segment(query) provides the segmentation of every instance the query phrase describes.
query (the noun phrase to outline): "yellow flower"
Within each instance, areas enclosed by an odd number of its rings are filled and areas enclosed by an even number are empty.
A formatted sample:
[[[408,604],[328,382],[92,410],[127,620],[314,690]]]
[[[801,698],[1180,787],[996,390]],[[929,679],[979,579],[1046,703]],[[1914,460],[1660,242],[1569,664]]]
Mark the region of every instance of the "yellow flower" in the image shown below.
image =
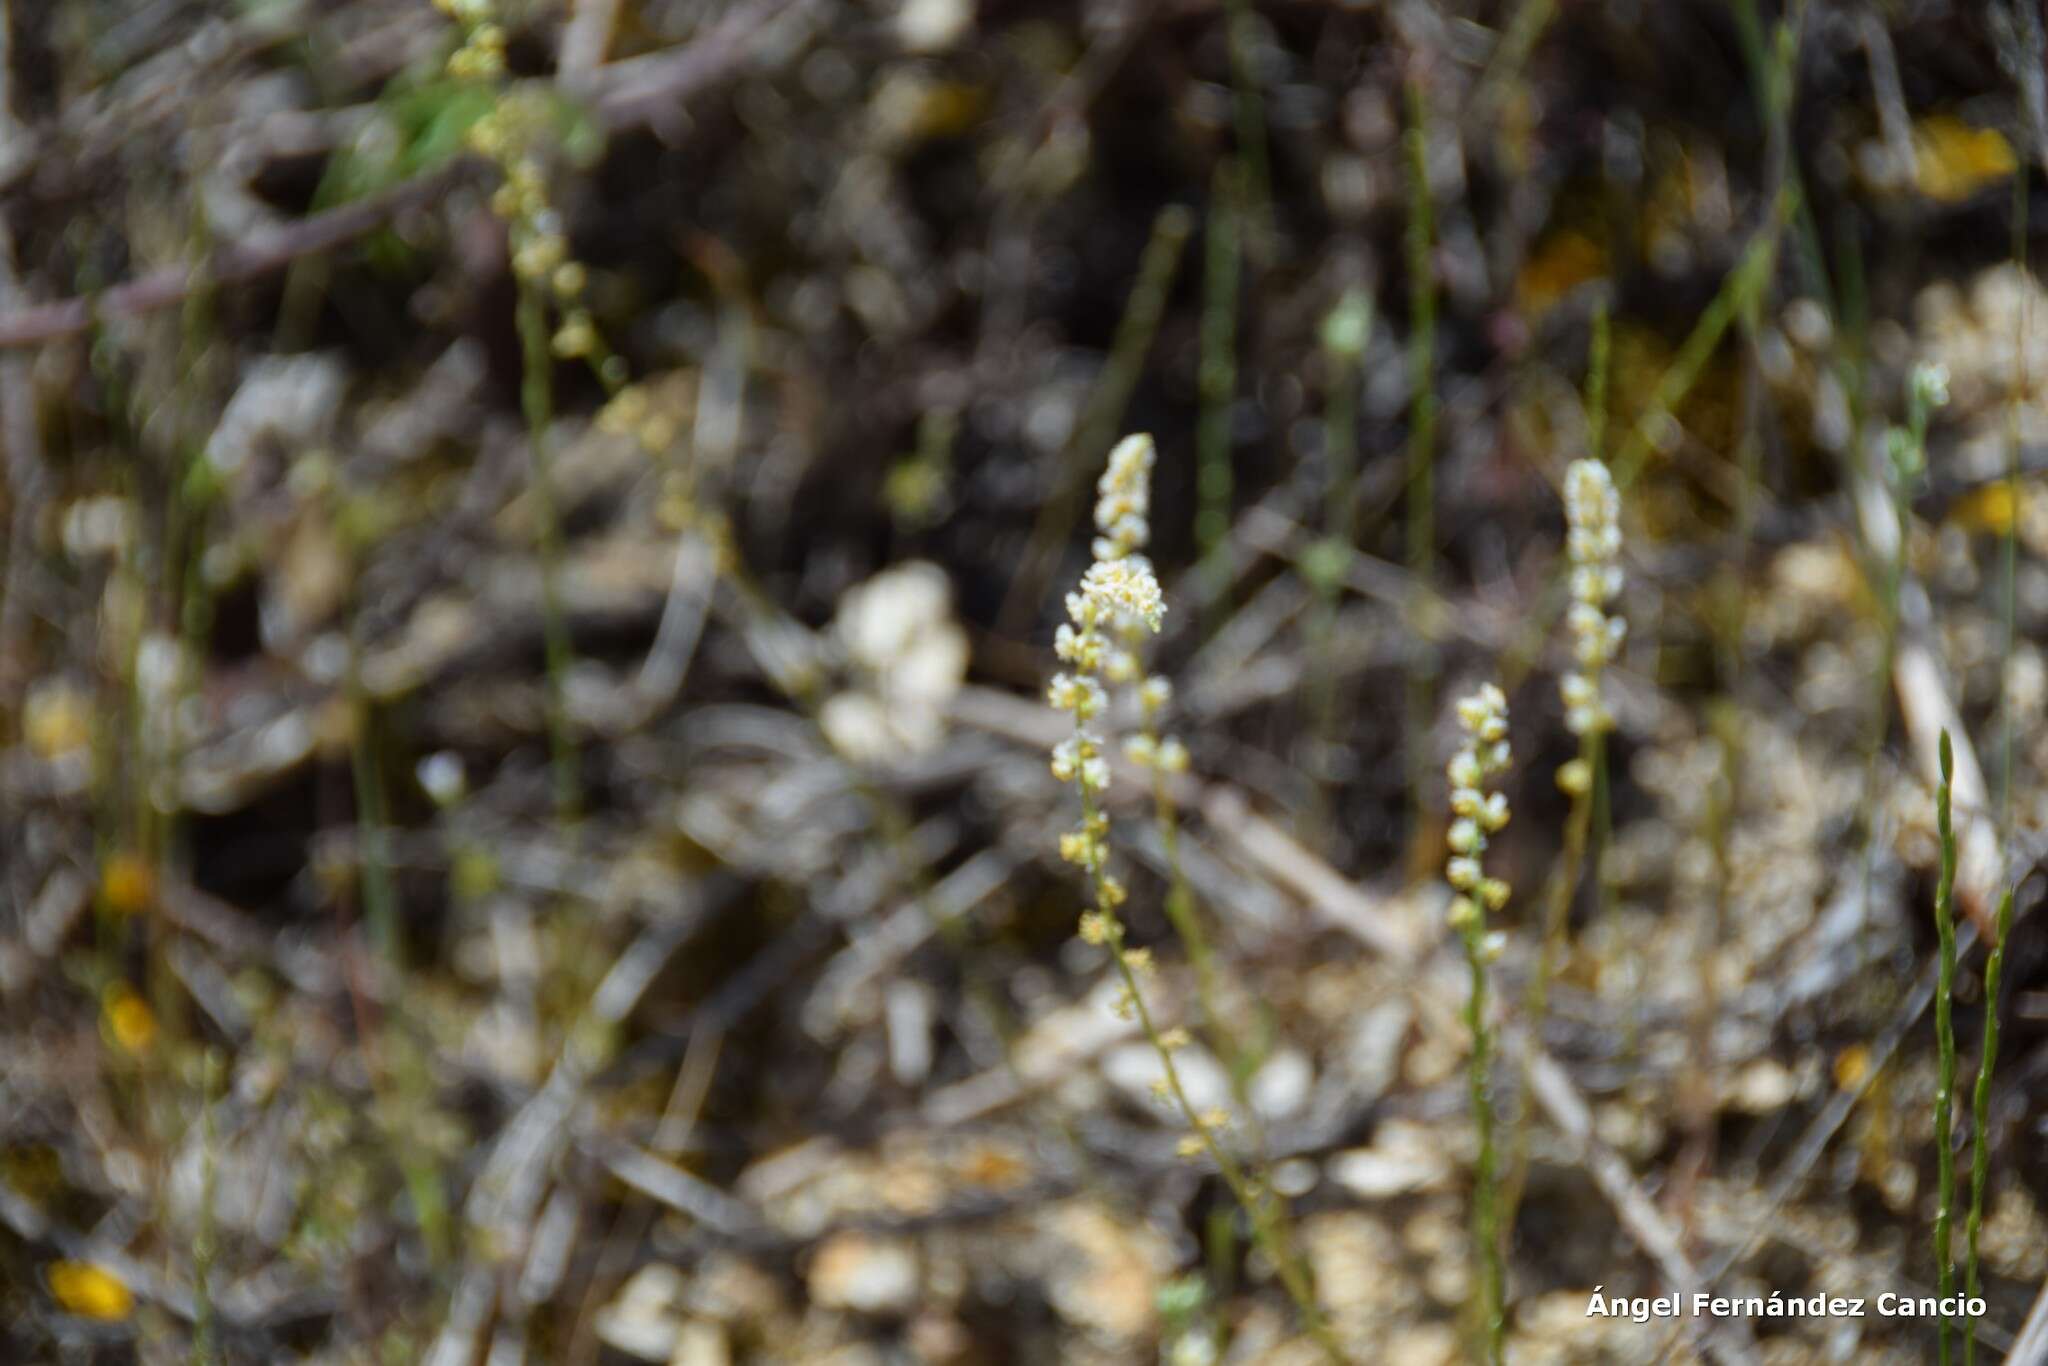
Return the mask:
[[[47,1270],[50,1292],[67,1313],[103,1321],[120,1321],[129,1317],[133,1309],[133,1297],[128,1287],[110,1271],[97,1263],[77,1261],[58,1261]]]
[[[2018,163],[2010,143],[1994,128],[1977,128],[1949,115],[1936,115],[1920,121],[1913,130],[1914,153],[1913,183],[1923,195],[1949,204],[1967,199],[1982,189],[2010,176]]]
[[[1966,530],[2002,535],[2013,526],[2019,504],[2012,483],[2000,480],[1961,496],[1950,508],[1949,519]]]
[[[153,1013],[141,997],[126,985],[118,983],[108,988],[103,997],[103,1016],[108,1033],[117,1045],[130,1055],[139,1055],[148,1051],[156,1040],[157,1026]]]
[[[108,910],[123,915],[139,914],[151,908],[156,892],[154,871],[142,857],[131,851],[112,854],[102,865],[100,892]]]

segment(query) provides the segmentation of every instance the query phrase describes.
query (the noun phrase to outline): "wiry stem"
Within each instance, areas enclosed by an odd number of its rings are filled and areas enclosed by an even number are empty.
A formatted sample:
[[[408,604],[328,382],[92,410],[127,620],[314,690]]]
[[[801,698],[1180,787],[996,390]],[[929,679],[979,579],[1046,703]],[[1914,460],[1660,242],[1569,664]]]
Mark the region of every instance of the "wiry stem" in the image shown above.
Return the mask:
[[[1106,865],[1099,860],[1090,872],[1094,906],[1106,930],[1105,942],[1133,1014],[1147,1040],[1161,1060],[1167,1094],[1249,1220],[1254,1244],[1273,1266],[1310,1335],[1333,1363],[1347,1360],[1317,1306],[1309,1277],[1289,1244],[1268,1195],[1254,1186],[1246,1171],[1217,1138],[1217,1126],[1196,1107],[1188,1095],[1173,1056],[1173,1048],[1160,1029],[1145,1000],[1138,975],[1124,949],[1124,928],[1108,892]],[[1083,826],[1092,825],[1101,818],[1098,805],[1088,786],[1082,785]],[[1077,722],[1077,735],[1085,732]]]
[[[1564,844],[1547,888],[1537,965],[1524,992],[1522,1011],[1531,1038],[1540,1041],[1547,1012],[1549,988],[1567,946],[1570,908],[1580,882],[1592,816],[1591,786],[1573,796],[1566,820]],[[1529,1110],[1528,1058],[1525,1054],[1521,1071],[1522,1104],[1514,1130],[1506,1177],[1501,1186],[1499,1223],[1503,1235],[1511,1234],[1529,1168],[1528,1138],[1533,1117]],[[1582,736],[1579,757],[1595,772],[1603,761],[1604,734],[1594,733]]]
[[[1469,1070],[1469,1090],[1478,1149],[1475,1167],[1473,1234],[1481,1272],[1481,1311],[1487,1361],[1498,1363],[1502,1358],[1504,1339],[1504,1269],[1499,1237],[1500,1217],[1494,1111],[1491,1096],[1492,1039],[1483,922],[1475,922],[1462,932],[1470,976],[1470,998],[1466,1015],[1473,1039]]]
[[[1127,891],[1109,872],[1109,819],[1100,802],[1112,779],[1102,740],[1087,724],[1110,705],[1104,682],[1127,683],[1141,679],[1144,637],[1160,628],[1167,607],[1149,561],[1140,553],[1149,539],[1150,476],[1156,453],[1150,437],[1139,433],[1117,443],[1099,484],[1093,562],[1067,601],[1069,620],[1055,634],[1054,653],[1074,671],[1056,673],[1047,690],[1047,702],[1075,719],[1071,736],[1053,748],[1051,770],[1057,779],[1076,783],[1081,796],[1082,824],[1060,838],[1061,857],[1086,869],[1094,896],[1078,927],[1083,941],[1107,947],[1124,989],[1119,1012],[1136,1019],[1162,1064],[1159,1097],[1175,1106],[1191,1132],[1180,1141],[1184,1156],[1208,1155],[1251,1224],[1254,1241],[1278,1274],[1311,1336],[1334,1362],[1344,1359],[1317,1307],[1308,1275],[1288,1244],[1281,1212],[1268,1192],[1220,1142],[1217,1131],[1230,1120],[1226,1111],[1197,1111],[1185,1088],[1172,1051],[1186,1042],[1186,1030],[1160,1031],[1140,988],[1140,975],[1150,964],[1149,950],[1125,948],[1125,928],[1116,911]],[[1145,730],[1125,747],[1133,759],[1159,776],[1155,796],[1174,874],[1175,895],[1168,909],[1199,965],[1207,963],[1207,945],[1192,917],[1178,861],[1178,832],[1165,775],[1185,768],[1185,748],[1158,735],[1157,716],[1171,692],[1164,678],[1144,678],[1137,689]],[[1199,967],[1204,1009],[1214,1016],[1205,966]]]
[[[1980,1291],[1979,1243],[1985,1194],[1988,1183],[1989,1140],[1988,1136],[1991,1083],[2000,1034],[1997,1006],[2004,958],[2013,918],[2015,889],[2009,887],[2004,894],[1997,915],[1997,938],[1988,956],[1984,981],[1984,1027],[1973,1100],[1973,1138],[1970,1204],[1966,1220],[1965,1299],[1976,1300]],[[1974,1366],[1977,1320],[1970,1316],[1964,1340],[1964,1366]]]
[[[1233,487],[1232,454],[1233,411],[1237,379],[1236,356],[1237,307],[1241,272],[1240,205],[1243,175],[1235,162],[1225,161],[1214,174],[1206,232],[1204,290],[1200,337],[1196,538],[1207,572],[1221,581]]]
[[[1954,1158],[1951,1141],[1956,1060],[1952,1013],[1956,952],[1953,900],[1956,854],[1951,811],[1952,749],[1948,731],[1942,730],[1939,749],[1941,779],[1937,797],[1937,819],[1941,849],[1940,871],[1934,913],[1939,940],[1937,982],[1934,1000],[1939,1069],[1934,1118],[1938,1187],[1934,1234],[1939,1296],[1945,1301],[1954,1293],[1951,1239],[1955,1181]],[[1947,1314],[1938,1317],[1938,1361],[1946,1366],[1950,1359],[1950,1328]]]
[[[523,348],[522,406],[527,425],[532,489],[535,504],[547,686],[547,715],[555,805],[560,816],[572,817],[580,802],[575,750],[569,727],[566,702],[566,679],[573,659],[559,592],[560,534],[546,444],[552,404],[552,357],[545,299],[539,286],[522,279],[518,291],[517,322]]]

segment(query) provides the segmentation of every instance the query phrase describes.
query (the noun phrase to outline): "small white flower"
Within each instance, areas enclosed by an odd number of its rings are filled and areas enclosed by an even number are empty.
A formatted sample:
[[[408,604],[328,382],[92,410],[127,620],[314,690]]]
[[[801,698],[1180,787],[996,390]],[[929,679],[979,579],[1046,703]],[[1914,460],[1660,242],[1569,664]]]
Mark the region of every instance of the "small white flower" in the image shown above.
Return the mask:
[[[1480,819],[1489,833],[1495,833],[1507,826],[1510,816],[1505,794],[1498,792],[1493,792],[1486,799]]]
[[[1506,883],[1485,875],[1481,859],[1488,846],[1488,836],[1506,827],[1510,815],[1505,793],[1484,791],[1486,777],[1505,768],[1510,760],[1507,699],[1498,686],[1488,683],[1458,702],[1455,711],[1468,740],[1446,767],[1453,786],[1450,802],[1455,818],[1445,838],[1452,856],[1444,868],[1446,881],[1461,894],[1453,903],[1453,926],[1465,934],[1483,927],[1485,911],[1504,906],[1509,890]]]
[[[1160,630],[1166,610],[1162,591],[1148,561],[1140,556],[1132,555],[1121,559],[1094,562],[1083,577],[1079,593],[1085,605],[1095,608],[1095,620],[1106,614],[1120,620],[1142,621],[1152,632]],[[1085,627],[1091,624],[1076,613],[1076,624]]]
[[[1098,561],[1114,561],[1142,548],[1149,538],[1148,514],[1150,477],[1156,454],[1152,438],[1145,433],[1126,436],[1112,449],[1104,472],[1099,480],[1095,522],[1101,534],[1093,550]]]
[[[1567,727],[1575,734],[1588,734],[1609,724],[1608,714],[1600,699],[1600,673],[1618,653],[1627,629],[1621,617],[1608,617],[1606,607],[1620,594],[1624,578],[1616,561],[1620,553],[1619,497],[1607,468],[1597,460],[1575,460],[1566,472],[1565,498],[1568,527],[1566,549],[1572,565],[1569,582],[1573,604],[1566,617],[1573,639],[1573,656],[1582,671],[1568,674],[1559,683],[1567,711]]]

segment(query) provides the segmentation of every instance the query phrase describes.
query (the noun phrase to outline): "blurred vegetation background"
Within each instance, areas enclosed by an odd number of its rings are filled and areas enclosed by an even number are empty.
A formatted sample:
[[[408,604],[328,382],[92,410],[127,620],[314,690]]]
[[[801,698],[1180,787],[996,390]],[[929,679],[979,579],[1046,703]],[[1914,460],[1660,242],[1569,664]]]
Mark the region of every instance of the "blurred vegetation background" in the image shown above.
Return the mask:
[[[0,18],[0,1357],[27,1362],[1278,1362],[1481,1358],[1464,974],[1442,879],[1453,698],[1497,679],[1513,713],[1508,825],[1486,866],[1516,890],[1495,922],[1509,1360],[1926,1360],[1930,1319],[1617,1320],[1585,1313],[1589,1294],[1934,1294],[1935,737],[1958,743],[1959,1053],[1973,1076],[1987,1015],[1981,949],[2001,887],[2018,882],[1990,1090],[1958,1098],[1953,1143],[1989,1151],[1980,1243],[1987,1357],[2012,1345],[2047,1274],[2048,948],[2028,914],[2048,799],[2048,336],[2034,260],[2048,82],[2037,6],[1940,0],[1120,0],[1040,4],[982,0],[23,1]],[[1315,1312],[1305,1314],[1228,1184],[1152,1097],[1160,1058],[1111,1006],[1118,985],[1057,842],[1078,814],[1045,762],[1066,723],[1043,702],[1064,595],[1089,562],[1094,481],[1117,437],[1153,433],[1152,550],[1169,606],[1156,657],[1189,767],[1159,790],[1119,766],[1113,857],[1189,1089],[1232,1115],[1228,1149],[1280,1200]],[[1565,465],[1604,457],[1621,492],[1627,643],[1604,677],[1614,721],[1577,802],[1553,777],[1580,749],[1561,702]]]

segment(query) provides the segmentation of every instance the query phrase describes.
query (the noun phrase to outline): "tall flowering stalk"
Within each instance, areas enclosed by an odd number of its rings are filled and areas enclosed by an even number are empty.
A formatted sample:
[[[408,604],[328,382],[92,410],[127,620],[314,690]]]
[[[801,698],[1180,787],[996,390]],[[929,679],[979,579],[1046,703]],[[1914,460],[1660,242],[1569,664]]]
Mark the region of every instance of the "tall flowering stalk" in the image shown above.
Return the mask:
[[[1601,686],[1605,667],[1618,653],[1626,632],[1626,620],[1609,611],[1624,582],[1618,559],[1621,543],[1618,494],[1606,465],[1597,459],[1581,459],[1570,464],[1564,481],[1571,604],[1566,621],[1573,638],[1574,668],[1559,680],[1568,731],[1580,738],[1579,754],[1558,768],[1557,784],[1573,800],[1566,827],[1565,858],[1550,886],[1537,971],[1530,983],[1527,1004],[1538,1026],[1546,1008],[1548,983],[1563,945],[1570,905],[1588,838],[1594,798],[1604,760],[1604,738],[1614,723]]]
[[[1082,810],[1080,825],[1059,837],[1060,856],[1088,872],[1093,905],[1081,918],[1079,932],[1086,942],[1106,948],[1122,984],[1119,1013],[1136,1020],[1163,1064],[1159,1093],[1189,1127],[1179,1144],[1183,1156],[1208,1156],[1250,1220],[1254,1242],[1275,1268],[1310,1332],[1333,1360],[1343,1360],[1317,1310],[1308,1277],[1288,1246],[1274,1199],[1221,1141],[1231,1116],[1222,1109],[1198,1109],[1190,1098],[1173,1055],[1189,1040],[1185,1030],[1160,1028],[1143,994],[1142,981],[1154,970],[1150,950],[1126,946],[1126,928],[1117,909],[1127,900],[1127,887],[1110,872],[1110,820],[1104,802],[1112,778],[1099,722],[1110,704],[1106,684],[1137,685],[1145,728],[1129,747],[1133,756],[1162,774],[1186,768],[1185,750],[1158,730],[1158,716],[1169,694],[1164,679],[1142,677],[1142,644],[1162,626],[1166,605],[1152,565],[1141,552],[1149,536],[1149,484],[1155,453],[1150,437],[1136,434],[1116,445],[1098,487],[1093,561],[1065,602],[1069,620],[1057,629],[1054,652],[1068,668],[1056,674],[1047,689],[1050,705],[1074,717],[1074,731],[1051,752],[1053,776],[1078,787]]]
[[[1571,605],[1566,618],[1572,641],[1573,667],[1559,681],[1567,729],[1580,739],[1579,754],[1558,768],[1557,784],[1573,803],[1567,821],[1565,861],[1558,878],[1551,884],[1537,971],[1530,988],[1533,1019],[1541,1022],[1549,980],[1564,946],[1571,905],[1605,783],[1605,740],[1614,723],[1603,685],[1605,667],[1621,653],[1628,622],[1610,608],[1623,586],[1619,495],[1609,468],[1599,459],[1579,459],[1567,468],[1564,486]]]
[[[1579,740],[1578,754],[1559,767],[1555,781],[1571,800],[1561,858],[1548,884],[1538,962],[1525,991],[1524,1006],[1532,1034],[1539,1035],[1547,1010],[1548,988],[1564,949],[1569,913],[1590,837],[1595,800],[1605,760],[1605,736],[1614,724],[1602,687],[1605,666],[1619,653],[1627,623],[1610,608],[1624,583],[1618,560],[1621,543],[1618,494],[1607,466],[1598,459],[1580,459],[1568,466],[1564,485],[1571,602],[1567,620],[1573,639],[1574,668],[1559,680],[1567,727]],[[1501,1203],[1502,1228],[1511,1228],[1528,1167],[1526,1110],[1515,1131],[1512,1160]]]
[[[1487,928],[1488,915],[1505,907],[1511,891],[1506,882],[1485,872],[1484,857],[1491,837],[1507,825],[1510,814],[1504,793],[1487,790],[1489,780],[1510,764],[1507,704],[1502,691],[1490,682],[1458,703],[1457,715],[1465,740],[1447,766],[1454,820],[1447,837],[1450,854],[1445,877],[1455,891],[1448,920],[1463,942],[1472,980],[1467,1018],[1473,1037],[1469,1071],[1471,1099],[1478,1142],[1473,1219],[1473,1231],[1487,1361],[1499,1362],[1502,1353],[1504,1276],[1500,1240],[1494,1123],[1490,1084],[1493,1044],[1489,1014],[1488,967],[1501,953],[1502,935]]]
[[[531,495],[534,503],[547,689],[547,718],[554,796],[558,814],[570,817],[580,806],[580,780],[566,693],[573,652],[560,594],[561,531],[546,440],[554,408],[552,367],[555,358],[591,358],[601,349],[594,324],[581,301],[589,279],[585,266],[573,259],[561,213],[549,203],[541,150],[548,137],[551,115],[545,106],[516,96],[504,89],[506,34],[490,0],[436,0],[436,7],[460,25],[464,41],[448,58],[444,70],[454,80],[492,87],[495,102],[464,134],[469,148],[498,166],[504,178],[491,197],[491,208],[506,228],[516,292],[515,321],[522,346],[521,406],[528,430]],[[561,314],[561,326],[550,333],[550,311]]]

